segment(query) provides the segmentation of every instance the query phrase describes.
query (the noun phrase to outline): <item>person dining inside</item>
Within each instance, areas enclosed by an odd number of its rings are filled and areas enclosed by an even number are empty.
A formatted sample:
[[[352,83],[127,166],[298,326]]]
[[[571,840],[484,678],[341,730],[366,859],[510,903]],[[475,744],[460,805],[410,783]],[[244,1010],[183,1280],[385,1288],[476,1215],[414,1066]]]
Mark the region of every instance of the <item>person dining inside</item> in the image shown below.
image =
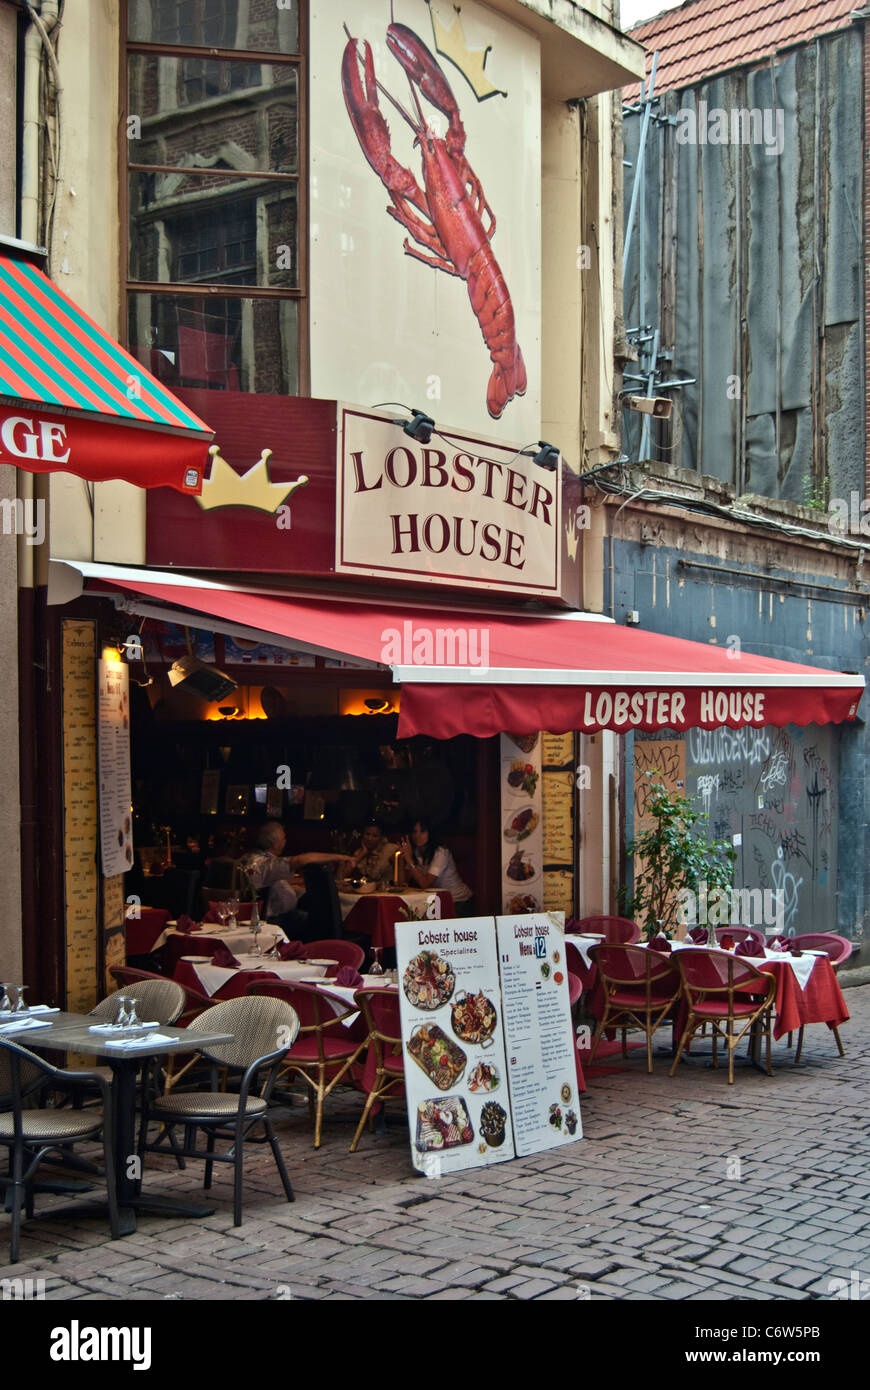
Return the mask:
[[[253,887],[266,893],[265,911],[267,920],[302,934],[305,928],[305,915],[297,909],[298,895],[289,880],[309,864],[330,864],[340,861],[351,862],[350,856],[334,852],[307,852],[292,856],[282,855],[286,845],[286,832],[279,821],[269,821],[259,831],[257,837],[257,850],[242,859],[242,865]]]
[[[352,859],[353,868],[370,880],[377,882],[389,881],[393,879],[394,859],[399,847],[388,840],[379,821],[371,820],[364,826],[361,836],[361,844]]]
[[[413,825],[410,835],[402,838],[401,849],[410,885],[422,889],[433,888],[450,892],[453,898],[457,917],[471,917],[475,911],[473,892],[460,876],[451,851],[446,846],[439,844],[428,821],[419,818]]]

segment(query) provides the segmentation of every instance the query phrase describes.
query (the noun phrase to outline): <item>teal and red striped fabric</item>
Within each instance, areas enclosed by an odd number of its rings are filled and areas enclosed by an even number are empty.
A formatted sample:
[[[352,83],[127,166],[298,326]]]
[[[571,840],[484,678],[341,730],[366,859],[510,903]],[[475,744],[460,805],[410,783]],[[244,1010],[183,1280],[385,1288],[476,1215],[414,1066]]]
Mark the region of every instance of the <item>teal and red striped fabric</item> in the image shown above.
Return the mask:
[[[68,471],[95,482],[117,477],[144,487],[170,486],[187,493],[200,493],[212,430],[101,329],[28,260],[5,252],[0,253],[0,460],[34,472]]]

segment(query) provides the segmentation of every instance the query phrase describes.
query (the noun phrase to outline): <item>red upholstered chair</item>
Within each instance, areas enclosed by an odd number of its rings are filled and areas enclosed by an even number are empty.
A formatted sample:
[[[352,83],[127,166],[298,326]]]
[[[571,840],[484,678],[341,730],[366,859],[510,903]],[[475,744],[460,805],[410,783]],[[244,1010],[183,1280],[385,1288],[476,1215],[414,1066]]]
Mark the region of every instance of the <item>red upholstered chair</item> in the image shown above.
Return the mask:
[[[632,920],[616,916],[594,916],[568,922],[566,932],[570,930],[570,934],[605,934],[605,945],[630,945],[639,941],[641,936],[641,927]]]
[[[301,1076],[308,1086],[315,1122],[315,1149],[320,1147],[324,1100],[342,1080],[351,1081],[350,1068],[366,1047],[366,1039],[354,1036],[341,1021],[355,1013],[357,1009],[346,1005],[339,995],[325,997],[325,992],[314,986],[296,982],[260,979],[252,982],[246,991],[250,995],[262,995],[283,1000],[295,1010],[300,1022],[299,1033],[293,1045],[286,1053],[279,1078],[289,1073]]]
[[[671,1015],[680,995],[680,977],[670,957],[636,945],[603,945],[590,948],[590,955],[597,965],[604,996],[604,1008],[597,1025],[589,1062],[594,1060],[604,1028],[621,1028],[623,1057],[627,1057],[626,1034],[629,1029],[638,1029],[646,1033],[648,1072],[652,1073],[652,1036],[660,1025]]]
[[[304,943],[304,958],[308,960],[317,959],[330,959],[336,961],[338,966],[347,965],[360,972],[366,955],[365,950],[353,942],[345,939],[331,939],[327,938]]]
[[[854,943],[843,937],[833,933],[808,933],[793,937],[793,943],[800,949],[825,951],[834,971],[848,959],[856,948]],[[799,1062],[801,1057],[804,1033],[804,1025],[799,1032],[797,1049],[795,1055],[795,1064]],[[832,1031],[836,1040],[840,1057],[844,1055],[844,1050],[837,1026]],[[791,1035],[789,1035],[789,1046],[791,1042]]]
[[[705,1023],[710,1023],[713,1040],[713,1065],[718,1066],[717,1045],[719,1037],[727,1044],[729,1064],[729,1084],[733,1084],[733,1056],[736,1048],[758,1019],[763,1021],[767,1045],[766,1063],[768,1075],[772,1074],[771,1061],[771,1019],[777,983],[772,975],[760,971],[745,958],[738,958],[728,952],[701,948],[676,952],[676,963],[681,973],[686,1014],[686,1020],[670,1073],[673,1077],[683,1051],[697,1030]]]
[[[381,988],[356,991],[354,998],[364,1016],[368,1031],[366,1056],[359,1080],[360,1088],[366,1092],[365,1105],[350,1148],[351,1153],[356,1151],[364,1126],[375,1104],[388,1096],[404,1091],[404,1070],[398,992]]]
[[[724,926],[715,928],[716,941],[721,943],[723,939],[729,937],[736,943],[751,940],[757,945],[763,947],[765,943],[765,936],[763,932],[753,928],[738,926]]]

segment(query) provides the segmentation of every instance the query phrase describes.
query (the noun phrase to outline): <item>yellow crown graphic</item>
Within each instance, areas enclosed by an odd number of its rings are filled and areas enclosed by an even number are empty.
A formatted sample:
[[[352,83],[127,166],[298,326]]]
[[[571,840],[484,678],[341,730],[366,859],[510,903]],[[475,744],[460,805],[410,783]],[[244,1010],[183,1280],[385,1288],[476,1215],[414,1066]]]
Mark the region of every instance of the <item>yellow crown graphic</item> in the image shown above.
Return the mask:
[[[268,461],[272,453],[271,449],[263,449],[259,460],[241,476],[221,457],[219,445],[212,445],[209,450],[212,460],[210,478],[203,483],[202,494],[195,499],[204,512],[232,506],[259,510],[272,514],[299,488],[307,485],[309,478],[303,474],[293,483],[274,483],[270,480]]]
[[[439,17],[432,6],[432,0],[425,0],[429,6],[436,51],[455,65],[465,78],[479,101],[498,95],[507,96],[507,92],[494,86],[486,75],[484,70],[492,45],[488,44],[484,48],[470,49],[466,40],[458,6],[454,4],[455,16],[447,26]]]

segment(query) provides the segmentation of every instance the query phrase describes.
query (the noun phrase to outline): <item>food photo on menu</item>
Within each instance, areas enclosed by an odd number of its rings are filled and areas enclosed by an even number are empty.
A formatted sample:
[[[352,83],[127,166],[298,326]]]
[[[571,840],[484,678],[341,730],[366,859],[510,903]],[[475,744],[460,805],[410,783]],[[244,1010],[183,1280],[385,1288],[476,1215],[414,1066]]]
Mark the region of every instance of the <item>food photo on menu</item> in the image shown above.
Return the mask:
[[[498,962],[493,921],[488,918],[459,920],[437,924],[403,923],[396,926],[403,1050],[412,1064],[406,1066],[409,1126],[414,1166],[431,1176],[514,1157],[507,1087],[502,1081],[506,1073]]]

